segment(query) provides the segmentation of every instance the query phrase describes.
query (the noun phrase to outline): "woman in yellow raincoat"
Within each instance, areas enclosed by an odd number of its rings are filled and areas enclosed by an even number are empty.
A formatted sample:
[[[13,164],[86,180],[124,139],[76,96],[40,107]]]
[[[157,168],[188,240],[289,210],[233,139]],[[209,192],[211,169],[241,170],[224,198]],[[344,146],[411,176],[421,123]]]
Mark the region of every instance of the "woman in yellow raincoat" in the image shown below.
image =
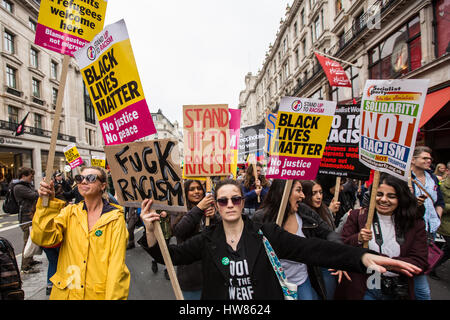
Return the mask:
[[[85,200],[77,204],[64,207],[65,202],[55,198],[53,185],[41,182],[39,192],[40,197],[49,196],[50,200],[47,208],[43,207],[41,198],[39,198],[33,220],[31,237],[34,243],[44,247],[54,247],[61,244],[56,274],[50,279],[53,284],[50,300],[104,300],[127,299],[129,290],[130,276],[129,271],[125,264],[126,247],[128,238],[128,234],[122,208],[111,204],[102,197],[106,188],[106,174],[101,168],[97,167],[82,168],[81,175],[75,176],[79,191]]]

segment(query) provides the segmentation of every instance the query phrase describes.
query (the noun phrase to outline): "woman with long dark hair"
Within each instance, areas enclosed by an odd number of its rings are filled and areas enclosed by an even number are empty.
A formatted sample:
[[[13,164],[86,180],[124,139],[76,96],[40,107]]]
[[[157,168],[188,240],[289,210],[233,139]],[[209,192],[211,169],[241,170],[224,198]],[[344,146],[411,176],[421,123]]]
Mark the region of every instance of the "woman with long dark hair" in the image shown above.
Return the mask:
[[[342,243],[339,236],[333,231],[332,227],[319,216],[319,214],[303,203],[305,198],[303,186],[304,181],[294,180],[289,196],[282,224],[282,228],[301,237],[312,238],[318,238],[332,241],[338,243]],[[314,265],[307,265],[287,260],[281,260],[282,265],[290,282],[296,284],[298,288],[298,299],[303,300],[332,299],[334,294],[335,285],[328,285],[328,281],[323,276],[323,272],[328,272],[328,277],[332,277],[329,271],[325,267],[324,271],[319,267]],[[265,222],[275,222],[281,205],[283,193],[286,185],[286,180],[275,179],[272,183],[261,209],[257,211],[254,219]],[[332,278],[331,281],[337,281]]]
[[[211,217],[211,223],[215,223],[214,212],[214,197],[210,194],[207,195],[200,181],[196,180],[186,180],[184,183],[184,189],[187,209],[188,213],[180,213],[176,216],[171,218],[171,225],[172,233],[176,238],[178,244],[182,243],[195,235],[200,233],[205,227],[205,217]],[[200,261],[187,265],[180,265],[177,269],[177,276],[185,299],[190,300],[200,300],[203,285],[202,276],[202,267]]]
[[[336,227],[334,223],[334,216],[330,208],[325,205],[323,201],[323,190],[320,184],[315,181],[307,180],[301,182],[303,187],[303,191],[305,195],[304,203],[306,204],[320,216],[322,220],[328,224],[332,231],[336,231]],[[341,280],[343,274],[349,281],[350,278],[346,272],[341,272],[333,273],[329,270],[325,268],[321,268],[323,280],[326,288],[327,298],[329,300],[333,300],[335,291],[337,285]],[[336,279],[335,275],[338,275],[338,279]]]
[[[202,261],[202,272],[203,280],[202,299],[223,300],[235,300],[284,299],[295,294],[282,288],[278,275],[283,272],[278,268],[274,269],[273,256],[299,262],[362,272],[369,268],[383,272],[389,267],[409,275],[420,272],[420,269],[407,263],[371,254],[367,250],[356,248],[318,239],[309,239],[298,237],[284,230],[273,223],[265,224],[256,223],[242,215],[244,201],[241,185],[233,180],[224,180],[217,183],[214,196],[216,208],[221,217],[221,221],[181,244],[169,245],[168,249],[174,265],[190,264],[196,261]],[[146,227],[146,232],[139,242],[149,254],[160,262],[164,261],[155,236],[153,223],[160,220],[160,217],[152,207],[153,200],[147,199],[142,202],[142,212],[141,217]]]
[[[405,261],[425,270],[428,265],[427,259],[428,255],[427,238],[423,216],[423,206],[418,207],[417,202],[406,182],[383,172],[380,178],[380,182],[377,190],[375,202],[375,211],[373,219],[373,225],[370,230],[365,227],[368,215],[368,208],[363,208],[351,211],[343,228],[342,235],[344,243],[361,248],[364,242],[368,241],[369,249],[397,260]],[[353,274],[351,283],[345,281],[337,288],[337,298],[376,300],[401,299],[414,299],[414,283],[412,278],[407,279],[395,273],[389,272],[380,277],[376,274],[369,277],[369,275]]]

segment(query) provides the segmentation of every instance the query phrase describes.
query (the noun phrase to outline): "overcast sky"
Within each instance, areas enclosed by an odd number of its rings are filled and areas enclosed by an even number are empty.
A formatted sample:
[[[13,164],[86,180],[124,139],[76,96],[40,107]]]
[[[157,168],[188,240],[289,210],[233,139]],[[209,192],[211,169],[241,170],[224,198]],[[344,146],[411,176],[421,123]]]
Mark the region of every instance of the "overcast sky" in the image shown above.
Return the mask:
[[[192,104],[228,104],[230,108],[238,108],[240,91],[245,89],[244,78],[249,71],[255,74],[262,66],[269,43],[273,43],[280,24],[280,19],[284,17],[287,4],[291,5],[293,0],[179,0],[175,1],[161,0],[109,0],[106,15],[105,26],[122,19],[126,22],[146,99],[152,112],[162,109],[164,115],[172,121],[178,120],[182,125],[182,106]]]

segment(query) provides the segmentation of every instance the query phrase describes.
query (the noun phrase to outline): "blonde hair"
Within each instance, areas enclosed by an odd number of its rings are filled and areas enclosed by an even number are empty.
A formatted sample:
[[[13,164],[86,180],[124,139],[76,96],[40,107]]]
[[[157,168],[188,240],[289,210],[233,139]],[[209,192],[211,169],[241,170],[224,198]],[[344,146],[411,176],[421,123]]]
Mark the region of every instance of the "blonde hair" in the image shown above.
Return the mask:
[[[89,169],[93,169],[99,172],[98,179],[101,183],[103,183],[107,184],[107,176],[106,172],[103,168],[96,166],[84,166],[86,167],[82,167],[80,171],[82,173],[84,170]],[[107,193],[107,186],[105,186],[105,188],[102,192],[102,198],[106,200],[110,199]]]
[[[443,169],[446,169],[446,165],[443,163],[438,163],[436,166],[436,168],[434,172],[435,175],[437,175],[441,176],[445,174],[445,171],[443,174],[440,172],[439,171],[439,167],[441,166],[445,168]]]

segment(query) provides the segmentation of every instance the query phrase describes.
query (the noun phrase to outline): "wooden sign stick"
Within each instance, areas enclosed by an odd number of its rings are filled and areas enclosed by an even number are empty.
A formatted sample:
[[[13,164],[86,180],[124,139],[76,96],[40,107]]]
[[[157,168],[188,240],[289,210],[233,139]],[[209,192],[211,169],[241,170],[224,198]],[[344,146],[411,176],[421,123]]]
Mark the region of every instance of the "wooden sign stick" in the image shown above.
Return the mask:
[[[282,200],[278,214],[276,222],[281,228],[283,220],[285,213],[286,207],[288,202],[291,189],[292,188],[293,180],[287,180],[285,186],[285,188],[283,194]]]
[[[64,54],[60,83],[58,89],[57,99],[56,104],[55,112],[52,129],[52,133],[49,150],[47,162],[46,172],[44,181],[48,184],[50,184],[53,172],[53,168],[57,141],[59,131],[61,111],[62,111],[62,105],[66,83],[69,64],[70,62],[70,56]],[[49,199],[48,197],[42,197],[42,203],[43,207],[48,207]]]
[[[341,177],[339,176],[340,177],[336,177],[336,183],[335,187],[334,198],[333,198],[336,203],[338,200],[339,195],[340,191],[340,189]]]
[[[206,192],[209,193],[210,193],[212,188],[211,185],[212,184],[211,177],[206,177]],[[205,221],[205,225],[208,226],[210,225],[210,217],[206,217]]]
[[[379,186],[380,172],[375,170],[374,175],[374,179],[372,185],[372,189],[370,197],[370,202],[368,216],[365,228],[370,230],[372,225],[373,217],[375,209],[376,196],[378,187]],[[368,243],[366,240],[363,245],[364,248],[368,248]]]
[[[159,221],[153,221],[154,226],[155,234],[168,272],[175,296],[177,300],[184,300],[184,298],[179,284],[173,264],[168,250],[167,244],[162,231]]]
[[[256,164],[257,164],[255,156],[254,157],[253,155],[251,164],[253,168],[253,172],[255,180],[255,184],[258,178]],[[258,203],[260,203],[261,202],[260,195],[258,195],[257,198]]]

